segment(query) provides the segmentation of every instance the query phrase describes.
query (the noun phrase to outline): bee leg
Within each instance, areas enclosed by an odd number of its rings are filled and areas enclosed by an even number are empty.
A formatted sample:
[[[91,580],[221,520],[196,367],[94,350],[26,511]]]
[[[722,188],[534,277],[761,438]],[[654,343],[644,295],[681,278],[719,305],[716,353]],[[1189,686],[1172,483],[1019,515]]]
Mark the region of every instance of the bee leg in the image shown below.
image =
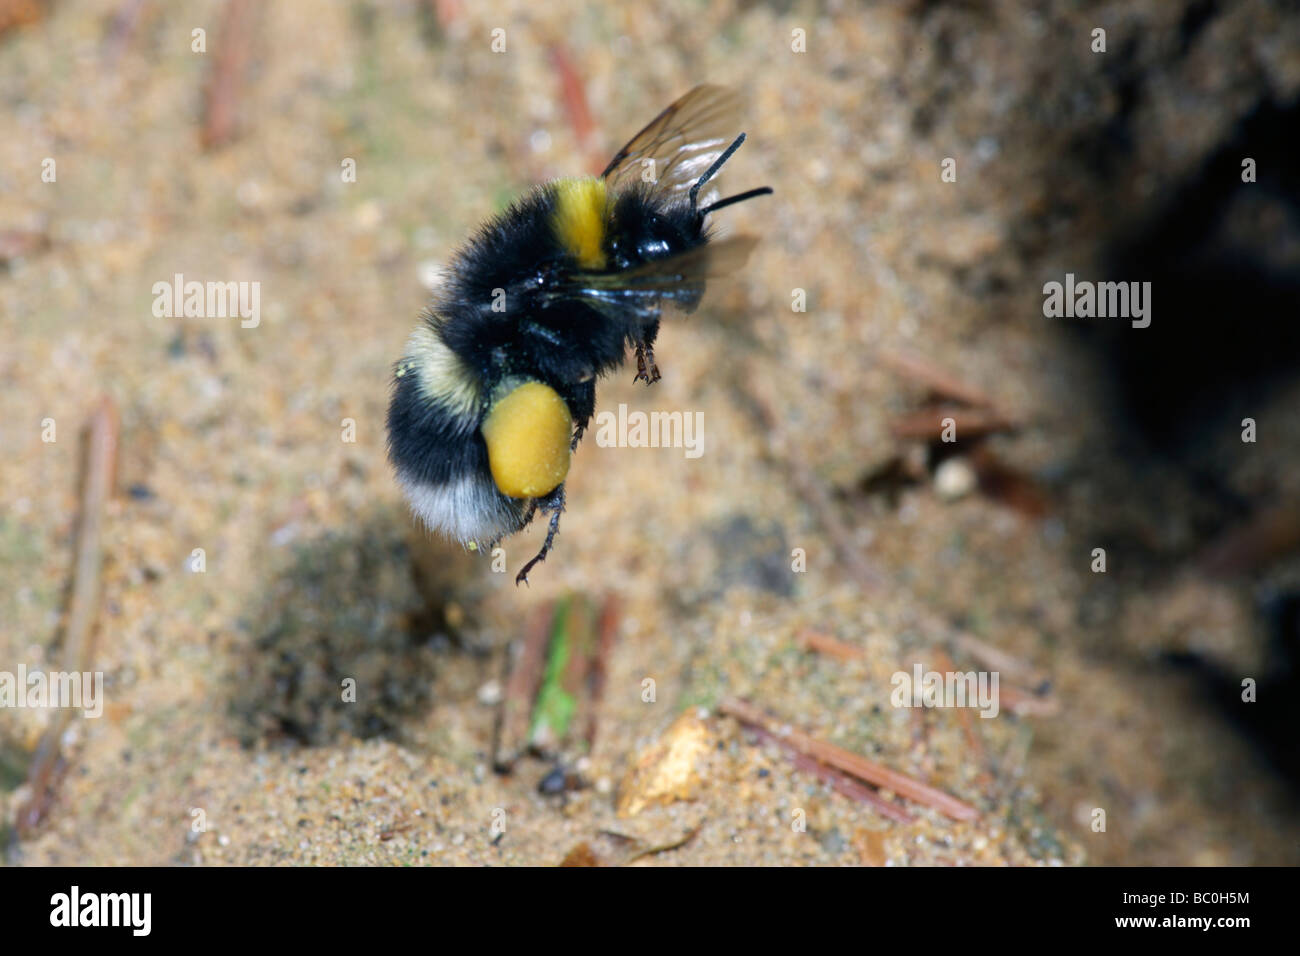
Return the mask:
[[[594,412],[595,398],[594,377],[561,390],[561,395],[570,409],[575,425],[574,433],[571,440],[570,451],[575,451],[585,432],[591,416]]]
[[[634,378],[634,382],[645,380],[648,387],[661,379],[661,375],[655,362],[653,346],[657,336],[658,326],[657,322],[646,328],[641,337],[636,343],[637,374]]]
[[[551,516],[545,541],[537,554],[527,562],[517,575],[516,580],[517,587],[520,583],[526,584],[528,572],[537,564],[545,560],[552,546],[555,537],[558,532],[560,516],[564,509],[565,501],[564,485],[562,484],[540,501],[539,508],[544,512],[550,512]]]
[[[645,349],[646,360],[649,366],[649,375],[646,380],[648,385],[654,384],[661,379],[661,375],[654,358],[654,353],[652,341],[646,344]]]
[[[524,512],[520,519],[518,526],[508,534],[513,534],[526,528],[532,521],[537,510],[538,504],[536,499],[529,499]],[[485,547],[478,546],[489,554],[498,547],[507,535],[505,532],[497,535],[487,542]]]

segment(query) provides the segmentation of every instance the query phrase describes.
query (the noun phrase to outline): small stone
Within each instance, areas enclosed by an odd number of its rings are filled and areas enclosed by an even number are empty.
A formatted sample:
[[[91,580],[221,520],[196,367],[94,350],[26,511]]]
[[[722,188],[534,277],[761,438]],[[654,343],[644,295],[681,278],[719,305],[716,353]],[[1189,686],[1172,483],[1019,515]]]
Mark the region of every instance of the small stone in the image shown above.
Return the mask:
[[[934,486],[936,494],[944,501],[955,501],[967,495],[975,489],[977,482],[977,476],[967,460],[963,458],[949,458],[939,465],[934,474]]]
[[[689,712],[679,717],[668,729],[659,740],[639,753],[627,773],[620,788],[617,811],[621,818],[633,817],[650,805],[667,805],[679,800],[691,800],[701,784],[699,763],[712,747],[713,737],[706,724]]]
[[[493,678],[478,688],[477,697],[480,704],[491,707],[497,705],[502,700],[502,688],[500,682]]]
[[[566,789],[566,774],[564,768],[557,766],[543,777],[538,786],[538,792],[545,795],[552,795],[563,793]]]

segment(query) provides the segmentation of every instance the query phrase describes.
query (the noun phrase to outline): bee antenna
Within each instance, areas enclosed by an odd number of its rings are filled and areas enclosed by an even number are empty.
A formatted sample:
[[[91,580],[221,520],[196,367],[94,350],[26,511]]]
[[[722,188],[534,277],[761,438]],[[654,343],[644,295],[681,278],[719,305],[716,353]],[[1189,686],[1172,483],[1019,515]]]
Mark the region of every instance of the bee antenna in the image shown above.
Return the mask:
[[[724,207],[763,195],[773,194],[773,189],[769,187],[760,187],[718,201],[699,211],[701,217]]]
[[[701,187],[715,175],[746,139],[746,134],[742,132],[718,158],[690,189],[689,194],[691,208],[696,210],[697,195]]]

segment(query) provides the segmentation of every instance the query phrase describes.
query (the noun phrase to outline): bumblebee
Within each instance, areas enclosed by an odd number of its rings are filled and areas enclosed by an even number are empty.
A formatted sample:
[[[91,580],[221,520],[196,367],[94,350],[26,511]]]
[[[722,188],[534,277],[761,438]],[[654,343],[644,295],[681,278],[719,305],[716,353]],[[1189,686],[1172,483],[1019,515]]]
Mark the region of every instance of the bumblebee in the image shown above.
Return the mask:
[[[767,186],[721,199],[699,195],[745,140],[743,132],[732,139],[740,99],[726,88],[702,84],[675,101],[620,150],[600,176],[556,180],[536,187],[488,222],[454,255],[444,280],[395,368],[387,422],[389,459],[413,512],[426,526],[472,548],[489,548],[527,526],[539,511],[550,516],[541,550],[518,571],[517,584],[551,551],[565,503],[564,485],[571,458],[594,411],[596,379],[623,365],[628,347],[635,351],[636,380],[650,385],[661,378],[654,351],[663,306],[694,312],[708,279],[742,266],[756,240],[749,237],[713,240],[705,220],[728,205],[772,192]]]

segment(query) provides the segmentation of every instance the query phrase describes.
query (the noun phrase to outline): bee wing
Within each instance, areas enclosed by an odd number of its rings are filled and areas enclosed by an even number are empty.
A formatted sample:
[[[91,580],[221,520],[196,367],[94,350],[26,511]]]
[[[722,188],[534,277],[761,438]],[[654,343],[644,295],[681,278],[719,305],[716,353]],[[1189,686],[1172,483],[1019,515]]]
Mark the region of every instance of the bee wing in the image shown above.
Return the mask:
[[[720,277],[736,271],[744,265],[758,240],[750,236],[733,236],[697,247],[680,255],[653,261],[632,269],[605,273],[575,273],[546,294],[551,301],[581,301],[610,318],[637,327],[660,317],[662,303],[667,300],[687,312],[693,311],[704,291],[706,279]]]
[[[697,86],[672,103],[624,146],[609,163],[602,176],[615,191],[644,182],[652,182],[654,191],[668,198],[689,189],[722,153],[734,138],[739,127],[740,97],[733,89],[706,84]]]

